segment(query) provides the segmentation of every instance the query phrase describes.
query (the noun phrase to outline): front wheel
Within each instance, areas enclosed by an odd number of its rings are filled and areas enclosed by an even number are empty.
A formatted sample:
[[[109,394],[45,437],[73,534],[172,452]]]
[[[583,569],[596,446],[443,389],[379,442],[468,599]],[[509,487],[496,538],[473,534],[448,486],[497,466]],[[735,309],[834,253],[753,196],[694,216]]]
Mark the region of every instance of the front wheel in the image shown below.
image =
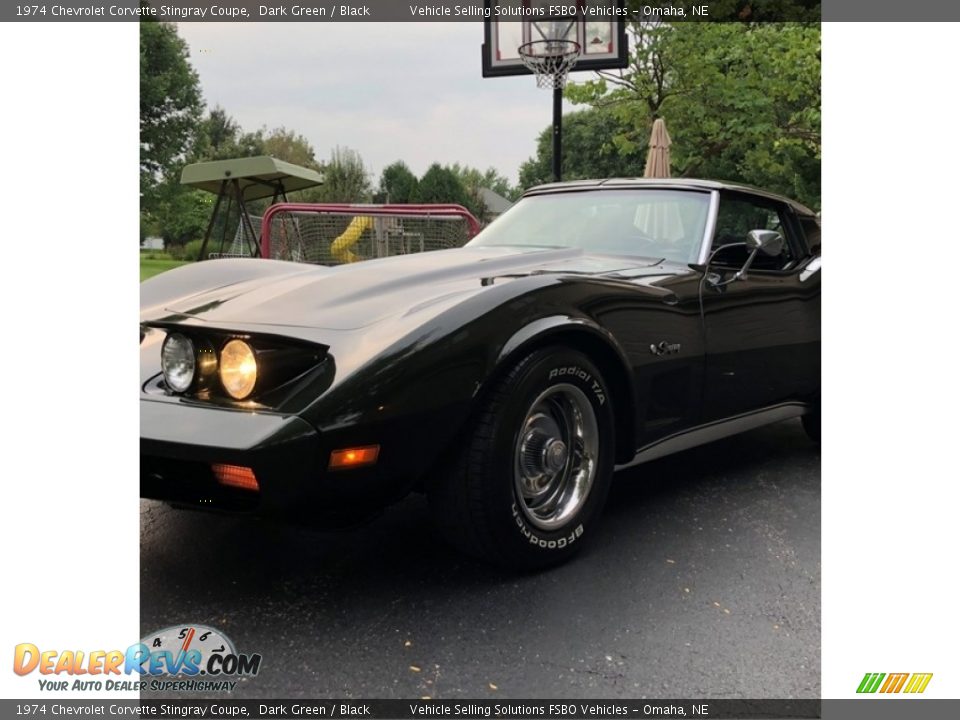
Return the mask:
[[[430,502],[438,528],[453,544],[473,555],[501,564],[524,569],[543,568],[563,562],[579,549],[595,527],[605,501],[613,473],[613,418],[608,389],[599,371],[586,355],[569,349],[554,347],[536,351],[521,360],[488,392],[450,467],[440,468],[430,485]]]

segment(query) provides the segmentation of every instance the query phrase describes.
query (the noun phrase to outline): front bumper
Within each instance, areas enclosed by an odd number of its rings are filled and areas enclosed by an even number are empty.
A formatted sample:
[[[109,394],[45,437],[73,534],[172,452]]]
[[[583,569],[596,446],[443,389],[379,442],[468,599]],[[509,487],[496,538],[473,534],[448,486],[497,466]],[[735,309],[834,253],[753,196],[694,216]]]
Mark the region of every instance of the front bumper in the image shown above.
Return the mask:
[[[186,403],[144,399],[140,403],[141,440],[141,496],[204,508],[269,513],[286,512],[308,498],[318,489],[321,473],[319,434],[311,425],[298,417],[192,406]],[[259,484],[259,492],[222,487],[216,482],[211,467],[215,462],[252,468]]]
[[[257,513],[323,525],[338,525],[371,515],[410,492],[435,459],[436,449],[453,430],[461,413],[439,412],[386,422],[344,426],[321,432],[302,417],[195,405],[175,399],[143,397],[141,401],[141,496],[199,509]],[[332,449],[380,444],[380,458],[375,466],[335,471],[327,470]],[[252,468],[257,480],[259,492],[218,485],[211,467],[215,462]]]

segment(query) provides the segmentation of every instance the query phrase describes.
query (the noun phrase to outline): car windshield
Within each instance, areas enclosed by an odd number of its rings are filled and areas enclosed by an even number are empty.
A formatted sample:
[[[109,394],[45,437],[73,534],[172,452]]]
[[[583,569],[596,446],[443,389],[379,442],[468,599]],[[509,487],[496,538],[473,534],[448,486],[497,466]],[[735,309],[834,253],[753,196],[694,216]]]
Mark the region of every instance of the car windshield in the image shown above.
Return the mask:
[[[578,248],[591,252],[661,258],[682,262],[696,262],[702,241],[709,209],[709,194],[704,192],[660,189],[574,191],[531,196],[521,200],[471,241],[469,246],[509,246]]]

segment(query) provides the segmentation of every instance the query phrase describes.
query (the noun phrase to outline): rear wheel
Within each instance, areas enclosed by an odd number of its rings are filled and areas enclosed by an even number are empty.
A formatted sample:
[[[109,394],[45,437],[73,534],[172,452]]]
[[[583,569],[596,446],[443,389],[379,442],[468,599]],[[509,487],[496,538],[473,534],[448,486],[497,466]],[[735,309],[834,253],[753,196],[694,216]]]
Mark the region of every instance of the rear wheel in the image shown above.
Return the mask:
[[[441,467],[430,484],[430,502],[438,528],[454,544],[468,553],[500,564],[529,569],[548,567],[567,560],[592,532],[601,513],[610,484],[613,467],[613,419],[607,387],[595,365],[584,354],[557,346],[533,352],[515,365],[488,394],[449,466]]]

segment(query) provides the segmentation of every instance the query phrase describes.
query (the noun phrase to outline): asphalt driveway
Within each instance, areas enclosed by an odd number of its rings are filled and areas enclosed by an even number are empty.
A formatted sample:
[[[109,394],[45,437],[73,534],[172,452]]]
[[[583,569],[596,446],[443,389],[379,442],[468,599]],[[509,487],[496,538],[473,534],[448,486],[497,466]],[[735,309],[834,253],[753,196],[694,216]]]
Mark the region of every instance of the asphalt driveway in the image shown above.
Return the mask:
[[[222,629],[242,651],[263,654],[261,674],[237,684],[235,698],[608,698],[818,697],[820,690],[820,452],[805,436],[798,421],[788,421],[620,473],[615,480],[603,527],[571,564],[539,575],[511,575],[465,559],[448,549],[431,531],[424,498],[411,496],[372,523],[349,531],[326,532],[170,509],[155,501],[141,501],[141,629],[145,633],[179,623],[203,623]]]

